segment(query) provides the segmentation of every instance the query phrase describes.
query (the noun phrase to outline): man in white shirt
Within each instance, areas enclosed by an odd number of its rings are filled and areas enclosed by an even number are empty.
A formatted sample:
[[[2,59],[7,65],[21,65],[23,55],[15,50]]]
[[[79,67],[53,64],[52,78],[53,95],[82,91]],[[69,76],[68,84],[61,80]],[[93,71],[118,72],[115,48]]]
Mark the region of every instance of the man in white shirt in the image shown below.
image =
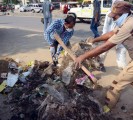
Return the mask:
[[[126,49],[122,44],[118,44],[116,47],[116,61],[119,68],[122,69],[127,65],[126,56]],[[106,14],[103,30],[103,34],[107,33],[111,31],[117,26],[119,26],[119,25],[112,21],[114,20],[112,18],[108,17],[108,15],[111,11],[111,10]],[[104,53],[100,55],[101,61],[101,63],[103,63],[107,54],[107,52]],[[113,3],[119,1],[124,1],[122,0],[113,0],[112,3],[113,6]]]

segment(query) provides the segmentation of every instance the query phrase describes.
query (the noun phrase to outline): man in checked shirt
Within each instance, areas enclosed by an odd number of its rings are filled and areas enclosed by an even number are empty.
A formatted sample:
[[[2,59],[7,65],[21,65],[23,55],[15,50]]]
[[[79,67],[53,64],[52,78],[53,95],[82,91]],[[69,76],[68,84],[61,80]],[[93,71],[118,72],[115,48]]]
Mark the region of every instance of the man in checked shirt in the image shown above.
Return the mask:
[[[67,45],[68,44],[70,39],[73,35],[74,31],[73,27],[75,26],[76,21],[75,16],[71,15],[69,16],[68,16],[64,19],[58,19],[52,22],[48,28],[46,30],[44,34],[44,37],[46,41],[47,41],[50,46],[50,51],[52,58],[53,62],[57,62],[55,64],[59,63],[58,62],[58,57],[60,53],[63,49],[58,43],[55,39],[54,36],[55,32],[56,33],[60,36],[64,43],[65,44]]]

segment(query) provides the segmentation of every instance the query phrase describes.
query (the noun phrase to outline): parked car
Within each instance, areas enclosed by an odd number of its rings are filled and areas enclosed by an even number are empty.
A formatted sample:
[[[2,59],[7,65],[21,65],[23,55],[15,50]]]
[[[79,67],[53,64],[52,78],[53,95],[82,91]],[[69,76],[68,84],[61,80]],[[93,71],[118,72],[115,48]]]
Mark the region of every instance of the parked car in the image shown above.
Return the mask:
[[[2,4],[0,6],[0,10],[1,12],[5,12],[9,10],[14,10],[14,5],[10,5]]]
[[[68,2],[64,5],[63,12],[64,14],[68,14],[66,13],[72,8],[78,7],[76,6],[80,3],[76,2]]]
[[[37,13],[41,12],[41,14],[43,9],[42,4],[33,4],[31,10],[33,13]]]
[[[58,2],[52,2],[54,11],[56,9],[60,9],[60,3]]]
[[[31,10],[31,9],[29,5],[23,5],[25,6],[21,6],[19,10],[20,10],[20,12],[32,11]]]
[[[89,0],[83,0],[82,5],[79,7],[71,8],[69,12],[68,10],[68,14],[72,14],[76,16],[76,19],[77,17],[80,21],[87,20],[91,20],[93,17],[93,2]],[[112,4],[112,1],[108,0],[109,1],[105,0],[98,0],[100,1],[101,13],[100,24],[103,25],[104,23],[105,16],[110,9]]]
[[[42,4],[37,3],[33,3],[28,5],[30,6],[32,12],[34,13],[37,12],[42,12],[42,8],[43,10],[42,5]]]
[[[1,13],[2,12],[6,12],[7,10],[6,5],[2,5],[1,3],[0,8]]]
[[[14,10],[15,9],[15,5],[8,4],[6,7],[7,10]]]

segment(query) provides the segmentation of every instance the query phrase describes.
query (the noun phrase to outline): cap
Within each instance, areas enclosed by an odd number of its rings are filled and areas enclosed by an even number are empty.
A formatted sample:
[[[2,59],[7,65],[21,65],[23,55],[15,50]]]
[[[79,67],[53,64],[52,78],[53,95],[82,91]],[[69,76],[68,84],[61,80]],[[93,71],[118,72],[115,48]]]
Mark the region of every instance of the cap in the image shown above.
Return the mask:
[[[113,7],[110,14],[107,16],[112,17],[114,17],[116,15],[120,15],[126,13],[130,13],[130,12],[132,5],[128,2],[122,1],[118,1],[114,3],[113,6]]]

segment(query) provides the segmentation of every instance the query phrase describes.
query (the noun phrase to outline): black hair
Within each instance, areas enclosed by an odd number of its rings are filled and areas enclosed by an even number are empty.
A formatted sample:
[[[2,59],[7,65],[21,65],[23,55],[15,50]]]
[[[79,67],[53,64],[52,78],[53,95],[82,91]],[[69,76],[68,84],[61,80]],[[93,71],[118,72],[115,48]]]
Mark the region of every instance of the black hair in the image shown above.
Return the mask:
[[[67,17],[65,19],[65,23],[69,24],[73,23],[75,26],[76,20],[76,16],[72,15],[67,15]]]

